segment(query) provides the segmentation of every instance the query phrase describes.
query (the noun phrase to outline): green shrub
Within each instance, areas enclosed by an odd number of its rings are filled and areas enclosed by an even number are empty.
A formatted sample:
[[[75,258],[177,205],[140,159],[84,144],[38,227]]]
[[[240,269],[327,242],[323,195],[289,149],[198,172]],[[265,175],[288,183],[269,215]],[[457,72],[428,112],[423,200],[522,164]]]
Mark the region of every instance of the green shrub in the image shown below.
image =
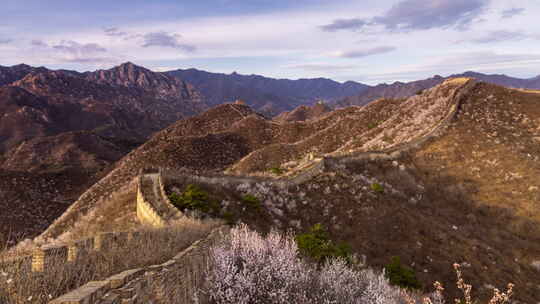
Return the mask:
[[[189,184],[181,195],[176,193],[169,194],[169,198],[172,204],[181,210],[197,210],[204,213],[215,213],[219,212],[220,207],[219,203],[215,200],[210,198],[209,194],[202,189],[198,186],[193,184]]]
[[[371,186],[372,191],[376,192],[377,193],[382,193],[384,192],[384,188],[381,184],[377,183],[372,183]]]
[[[242,203],[250,208],[256,209],[260,209],[261,207],[261,203],[258,198],[253,195],[249,194],[246,194],[246,195],[242,197]]]
[[[223,212],[221,217],[225,220],[226,224],[230,226],[234,225],[236,222],[236,220],[233,213],[228,211],[224,211],[226,212]]]
[[[419,89],[416,93],[416,95],[421,95],[424,91],[422,88],[420,91]]]
[[[374,122],[370,122],[372,123],[369,123],[367,127],[369,128],[367,129],[371,129],[369,130],[376,128],[378,125],[378,123]]]
[[[323,263],[330,258],[343,258],[350,264],[352,260],[351,253],[351,249],[348,244],[342,243],[336,245],[330,240],[327,232],[321,224],[317,224],[312,227],[308,233],[300,234],[296,236],[296,240],[300,253],[305,256],[312,258],[319,263]]]
[[[402,288],[411,289],[421,289],[421,284],[416,277],[414,270],[406,266],[401,264],[400,257],[396,256],[391,258],[391,262],[385,266],[385,275],[389,280],[392,285],[398,286]]]
[[[280,175],[284,173],[284,170],[279,167],[274,167],[269,169],[270,172],[276,175]]]

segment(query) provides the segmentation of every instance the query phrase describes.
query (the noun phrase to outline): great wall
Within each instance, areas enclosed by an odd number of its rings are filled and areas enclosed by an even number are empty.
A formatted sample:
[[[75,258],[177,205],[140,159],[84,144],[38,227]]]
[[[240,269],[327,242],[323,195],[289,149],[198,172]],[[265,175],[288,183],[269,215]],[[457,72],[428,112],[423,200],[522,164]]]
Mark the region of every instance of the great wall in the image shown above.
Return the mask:
[[[476,81],[467,78],[465,85],[453,96],[453,103],[446,116],[425,135],[402,144],[397,145],[381,151],[362,152],[314,158],[300,170],[280,178],[266,178],[251,176],[216,175],[212,176],[194,175],[167,172],[160,169],[141,170],[136,180],[137,193],[136,202],[137,217],[141,224],[159,228],[164,227],[185,216],[171,204],[165,192],[166,174],[176,175],[194,182],[223,185],[266,182],[278,187],[297,186],[341,163],[370,160],[385,160],[398,158],[403,154],[415,149],[438,136],[449,126],[456,116],[465,95],[476,85]],[[204,280],[204,276],[208,261],[208,249],[226,233],[226,228],[221,227],[212,231],[208,237],[193,244],[187,249],[179,253],[173,258],[162,264],[127,270],[101,281],[90,282],[50,302],[55,304],[94,303],[104,304],[123,303],[149,303],[152,296],[161,295],[164,303],[171,303],[163,294],[168,292],[163,289],[173,281],[176,285],[174,303],[195,303],[193,296]],[[59,246],[43,246],[35,250],[31,255],[18,258],[9,262],[19,269],[38,273],[47,271],[48,264],[52,256],[62,256],[66,264],[77,263],[77,259],[86,252],[106,250],[112,246],[117,246],[137,238],[137,232],[112,232],[99,234],[91,238]],[[204,299],[199,299],[197,303],[204,303]]]

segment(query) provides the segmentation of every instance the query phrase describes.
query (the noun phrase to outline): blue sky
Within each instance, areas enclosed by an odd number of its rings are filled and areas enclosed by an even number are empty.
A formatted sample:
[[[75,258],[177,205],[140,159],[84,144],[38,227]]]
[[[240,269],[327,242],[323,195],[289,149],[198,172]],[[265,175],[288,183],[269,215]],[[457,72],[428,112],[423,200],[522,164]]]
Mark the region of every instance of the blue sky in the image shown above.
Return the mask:
[[[281,78],[327,77],[340,81],[353,80],[371,84],[383,82],[406,81],[473,70],[486,73],[503,73],[524,78],[540,75],[540,27],[536,18],[540,15],[540,1],[532,0],[291,0],[151,0],[78,0],[3,0],[0,15],[0,65],[27,64],[84,71],[111,67],[128,60],[157,71],[192,67],[214,72],[252,74]]]

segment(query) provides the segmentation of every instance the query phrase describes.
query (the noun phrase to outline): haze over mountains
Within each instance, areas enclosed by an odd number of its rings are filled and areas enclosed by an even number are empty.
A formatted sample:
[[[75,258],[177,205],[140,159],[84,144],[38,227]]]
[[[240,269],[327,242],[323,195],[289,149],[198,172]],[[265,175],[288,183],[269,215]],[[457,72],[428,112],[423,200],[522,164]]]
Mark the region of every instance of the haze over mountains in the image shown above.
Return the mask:
[[[352,81],[341,83],[328,79],[322,78],[293,80],[283,79],[276,79],[255,75],[241,75],[236,73],[228,74],[211,73],[195,69],[179,70],[166,72],[166,74],[180,78],[194,85],[203,94],[210,105],[216,105],[228,101],[239,99],[245,100],[250,106],[259,111],[274,116],[284,111],[288,111],[300,105],[311,104],[318,100],[333,100],[359,94],[368,88],[368,85]]]

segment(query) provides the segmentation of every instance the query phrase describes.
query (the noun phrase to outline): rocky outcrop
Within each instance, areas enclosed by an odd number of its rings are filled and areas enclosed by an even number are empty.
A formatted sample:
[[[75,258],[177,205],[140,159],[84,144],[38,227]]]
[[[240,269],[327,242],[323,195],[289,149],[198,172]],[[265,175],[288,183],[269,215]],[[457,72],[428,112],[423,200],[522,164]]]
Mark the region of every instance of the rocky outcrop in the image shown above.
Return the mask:
[[[30,73],[41,72],[47,71],[47,68],[41,67],[36,68],[25,64],[21,64],[9,67],[0,66],[0,86],[7,85],[23,78]]]
[[[198,112],[207,108],[199,93],[193,86],[178,78],[169,76],[163,73],[157,73],[136,65],[130,62],[127,62],[111,69],[85,73],[84,76],[87,80],[98,83],[135,89],[140,89],[148,92],[152,92],[156,97],[170,100],[179,99],[191,102],[194,109]]]
[[[304,105],[300,106],[293,110],[289,112],[284,112],[279,115],[273,119],[274,121],[281,122],[307,121],[308,120],[316,119],[327,113],[330,113],[333,109],[324,103],[323,102],[319,102],[312,106],[308,106]]]

